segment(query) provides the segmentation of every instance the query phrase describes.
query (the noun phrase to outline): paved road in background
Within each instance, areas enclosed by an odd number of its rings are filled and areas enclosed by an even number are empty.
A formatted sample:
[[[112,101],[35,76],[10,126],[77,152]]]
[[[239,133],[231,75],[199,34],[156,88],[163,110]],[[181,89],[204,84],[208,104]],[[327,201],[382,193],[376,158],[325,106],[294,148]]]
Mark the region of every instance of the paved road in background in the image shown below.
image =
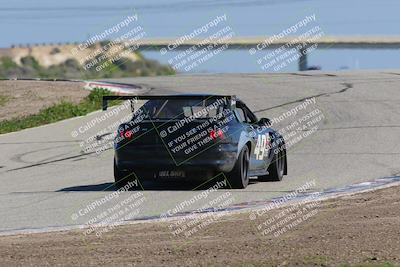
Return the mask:
[[[317,131],[307,136],[291,147],[288,153],[289,175],[281,182],[258,182],[254,179],[245,190],[220,190],[211,194],[207,199],[198,201],[183,210],[192,210],[200,207],[207,201],[229,191],[234,203],[261,200],[284,195],[302,185],[315,179],[316,185],[312,190],[320,190],[348,185],[382,177],[399,175],[400,171],[400,71],[376,71],[372,72],[309,72],[282,74],[252,74],[190,75],[162,77],[119,79],[120,82],[145,85],[149,94],[180,92],[195,92],[225,94],[235,94],[247,103],[251,109],[256,110],[259,117],[271,117],[279,116],[300,104],[307,98],[315,97],[316,103],[301,112],[309,112],[318,108],[324,115]],[[72,138],[72,133],[105,113],[101,111],[86,116],[63,121],[49,125],[0,136],[0,231],[4,233],[17,230],[59,227],[83,224],[123,199],[127,199],[137,192],[126,192],[82,216],[78,213],[88,205],[113,193],[113,150],[108,150],[100,154],[83,152],[80,143],[125,116],[130,112],[126,110],[96,125]],[[145,183],[144,199],[137,217],[157,216],[202,192],[190,190],[196,187],[196,183]],[[285,120],[278,127],[286,127],[306,113],[300,113]]]

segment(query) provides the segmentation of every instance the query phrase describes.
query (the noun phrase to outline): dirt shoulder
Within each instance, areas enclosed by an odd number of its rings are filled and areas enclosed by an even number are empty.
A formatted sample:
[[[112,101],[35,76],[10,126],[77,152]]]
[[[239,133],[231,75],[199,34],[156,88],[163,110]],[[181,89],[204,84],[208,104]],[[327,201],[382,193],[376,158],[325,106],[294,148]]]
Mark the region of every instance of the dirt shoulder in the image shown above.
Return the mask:
[[[388,262],[394,264],[400,264],[400,187],[393,187],[372,192],[322,202],[318,205],[317,212],[311,217],[277,237],[271,234],[263,236],[256,226],[279,213],[283,210],[268,211],[267,216],[259,216],[254,220],[250,220],[248,213],[224,217],[193,235],[187,238],[183,236],[179,237],[172,235],[169,227],[170,223],[145,223],[118,227],[100,237],[90,235],[85,237],[82,231],[73,231],[0,237],[0,266],[21,265],[39,266],[48,265],[65,265],[74,266],[97,265],[180,266],[333,266],[346,263],[359,264],[379,264]]]
[[[78,82],[63,82],[41,81],[0,81],[0,121],[12,119],[34,114],[37,114],[40,110],[61,102],[62,100],[74,103],[78,103],[91,92],[83,89],[84,83]]]

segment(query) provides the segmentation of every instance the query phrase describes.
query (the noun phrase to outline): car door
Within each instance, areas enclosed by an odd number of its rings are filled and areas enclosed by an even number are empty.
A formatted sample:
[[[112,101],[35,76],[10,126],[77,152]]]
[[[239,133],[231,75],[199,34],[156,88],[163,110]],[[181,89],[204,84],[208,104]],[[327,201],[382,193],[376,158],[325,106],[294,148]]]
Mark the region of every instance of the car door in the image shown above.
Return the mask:
[[[246,117],[246,121],[248,128],[252,131],[251,135],[254,143],[254,149],[252,149],[250,157],[252,165],[252,169],[256,170],[259,169],[266,169],[270,151],[271,136],[269,127],[264,127],[258,124],[258,120],[255,114],[251,112],[251,110],[246,106],[242,106]]]

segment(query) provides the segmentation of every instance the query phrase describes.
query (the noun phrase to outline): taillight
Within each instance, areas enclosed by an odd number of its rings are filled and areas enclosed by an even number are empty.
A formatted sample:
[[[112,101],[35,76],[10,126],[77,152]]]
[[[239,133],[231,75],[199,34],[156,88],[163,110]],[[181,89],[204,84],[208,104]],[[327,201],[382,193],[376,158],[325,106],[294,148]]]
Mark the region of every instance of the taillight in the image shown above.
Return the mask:
[[[219,129],[220,130],[213,130],[210,132],[210,136],[212,139],[223,138],[224,138],[224,136],[223,131]]]
[[[118,132],[120,133],[119,134],[121,138],[128,139],[132,139],[133,137],[133,132],[130,130],[122,130]]]

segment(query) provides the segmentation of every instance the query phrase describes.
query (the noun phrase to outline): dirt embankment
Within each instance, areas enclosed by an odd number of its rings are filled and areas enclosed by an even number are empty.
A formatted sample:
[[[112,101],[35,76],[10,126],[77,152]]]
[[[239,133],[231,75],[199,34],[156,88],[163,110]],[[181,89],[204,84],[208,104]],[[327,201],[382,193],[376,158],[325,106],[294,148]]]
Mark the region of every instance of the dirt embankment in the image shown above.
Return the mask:
[[[0,237],[0,266],[23,265],[36,266],[51,265],[85,266],[90,265],[184,266],[247,266],[251,264],[258,266],[332,266],[344,263],[371,263],[375,264],[389,262],[395,264],[400,264],[400,186],[323,202],[319,205],[317,214],[281,235],[277,237],[270,235],[263,236],[257,228],[257,224],[264,222],[267,217],[259,217],[254,221],[249,220],[249,214],[242,214],[224,217],[190,237],[177,237],[171,234],[169,227],[170,223],[146,223],[119,227],[99,237],[92,235],[85,237],[82,231],[74,231],[38,234],[7,236]],[[268,218],[276,215],[280,210],[276,210],[268,212]]]
[[[98,54],[98,52],[102,47],[100,43],[98,43],[85,49],[81,49],[77,50],[77,45],[73,44],[51,45],[40,45],[29,47],[24,47],[4,48],[0,50],[0,57],[3,56],[9,57],[18,64],[21,64],[21,59],[28,56],[31,56],[35,58],[41,66],[48,67],[53,65],[57,65],[65,62],[69,59],[74,59],[80,62],[80,60],[88,58],[93,58],[93,54]],[[124,56],[134,61],[138,60],[138,56],[134,53],[128,53]],[[124,51],[125,49],[124,45],[120,44],[116,44],[113,46],[115,51]],[[80,51],[77,53],[73,53],[74,50]]]
[[[74,103],[78,103],[91,92],[83,89],[84,83],[78,82],[62,82],[40,81],[0,81],[0,96],[2,100],[0,104],[0,121],[29,115],[36,114],[42,109],[61,102],[62,100]]]

